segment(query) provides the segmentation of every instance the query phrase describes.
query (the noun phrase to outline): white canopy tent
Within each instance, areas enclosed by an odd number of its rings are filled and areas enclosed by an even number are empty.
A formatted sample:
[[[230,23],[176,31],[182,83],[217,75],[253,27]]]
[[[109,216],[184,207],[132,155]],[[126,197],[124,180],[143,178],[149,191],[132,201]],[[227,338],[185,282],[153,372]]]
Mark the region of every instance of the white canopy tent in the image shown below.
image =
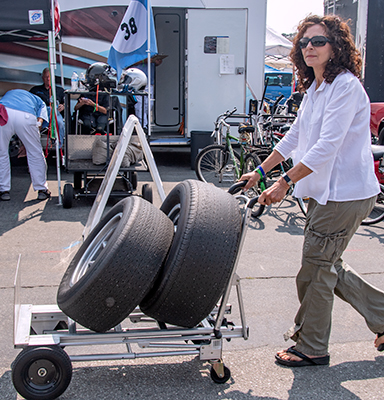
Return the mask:
[[[271,28],[267,26],[266,31],[265,54],[265,63],[276,68],[281,69],[292,69],[292,65],[289,58],[289,55],[292,48],[292,42],[287,39]]]

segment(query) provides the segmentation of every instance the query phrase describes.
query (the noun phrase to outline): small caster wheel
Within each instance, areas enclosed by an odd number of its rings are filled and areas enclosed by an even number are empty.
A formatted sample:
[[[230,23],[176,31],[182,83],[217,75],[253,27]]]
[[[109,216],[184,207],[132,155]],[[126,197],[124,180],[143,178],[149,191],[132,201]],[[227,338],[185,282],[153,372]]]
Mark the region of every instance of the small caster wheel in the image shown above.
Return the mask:
[[[148,202],[153,203],[153,196],[152,189],[149,184],[144,184],[142,187],[142,195],[143,199],[147,200]]]
[[[28,347],[20,352],[14,361],[12,368],[12,379],[14,386],[18,393],[26,399],[41,400],[53,400],[60,396],[67,388],[71,380],[72,374],[72,367],[70,359],[66,352],[60,346],[52,346],[50,347]]]
[[[69,183],[64,185],[63,194],[63,208],[71,208],[74,196],[74,192],[72,184]]]
[[[74,188],[78,190],[81,189],[82,185],[82,173],[77,171],[78,172],[74,172],[73,178],[74,184],[73,183]]]
[[[213,366],[211,368],[210,374],[211,378],[215,383],[222,384],[228,381],[231,376],[231,373],[229,369],[224,364],[223,367],[223,376],[221,377],[219,376]]]
[[[131,171],[129,174],[129,179],[131,183],[133,190],[136,190],[137,188],[138,180],[137,176],[137,172],[135,171]]]

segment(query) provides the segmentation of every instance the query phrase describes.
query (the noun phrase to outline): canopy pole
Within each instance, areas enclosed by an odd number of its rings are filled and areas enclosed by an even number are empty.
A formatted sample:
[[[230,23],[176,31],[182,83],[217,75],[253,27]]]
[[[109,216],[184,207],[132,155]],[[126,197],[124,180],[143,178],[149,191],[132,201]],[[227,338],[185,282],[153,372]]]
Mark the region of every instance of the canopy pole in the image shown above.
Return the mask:
[[[152,110],[151,87],[151,51],[150,53],[151,45],[151,36],[150,27],[151,29],[150,22],[151,22],[150,17],[150,6],[151,8],[150,0],[147,0],[147,60],[148,82],[148,102],[147,100],[148,106],[147,116],[148,122],[148,137],[151,137],[151,126],[152,114],[151,110]],[[144,103],[143,101],[143,105],[144,107]]]
[[[61,186],[61,174],[60,165],[61,161],[59,145],[60,138],[59,137],[59,133],[57,130],[57,119],[56,96],[55,69],[56,67],[56,56],[55,33],[55,26],[54,13],[55,9],[54,0],[51,0],[51,9],[52,31],[48,32],[49,59],[50,72],[51,90],[52,94],[51,109],[51,114],[52,112],[54,117],[53,120],[53,128],[55,135],[56,162],[57,175],[58,189],[58,205],[62,205]],[[52,124],[51,127],[52,130]]]

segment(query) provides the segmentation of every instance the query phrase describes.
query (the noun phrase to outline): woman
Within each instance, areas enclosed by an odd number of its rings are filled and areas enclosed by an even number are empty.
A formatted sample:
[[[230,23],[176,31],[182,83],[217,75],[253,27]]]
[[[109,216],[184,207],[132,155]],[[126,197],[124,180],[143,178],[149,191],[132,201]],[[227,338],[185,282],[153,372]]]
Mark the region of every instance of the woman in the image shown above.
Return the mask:
[[[327,15],[323,17],[309,16],[299,25],[291,53],[292,60],[297,69],[300,91],[306,92],[296,120],[290,130],[268,158],[255,171],[242,176],[240,180],[248,180],[245,189],[255,185],[262,176],[280,162],[292,156],[294,163],[293,167],[260,196],[259,203],[268,205],[282,201],[290,185],[295,184],[294,196],[309,198],[301,267],[296,279],[297,290],[300,304],[294,325],[284,336],[287,341],[290,337],[296,342],[295,346],[277,353],[275,357],[278,363],[292,367],[329,364],[328,346],[334,293],[352,305],[365,319],[370,330],[376,334],[375,346],[381,349],[384,337],[384,293],[365,282],[340,258],[361,222],[372,210],[379,187],[375,177],[370,144],[370,105],[369,100],[359,80],[362,62],[347,25],[339,17]]]

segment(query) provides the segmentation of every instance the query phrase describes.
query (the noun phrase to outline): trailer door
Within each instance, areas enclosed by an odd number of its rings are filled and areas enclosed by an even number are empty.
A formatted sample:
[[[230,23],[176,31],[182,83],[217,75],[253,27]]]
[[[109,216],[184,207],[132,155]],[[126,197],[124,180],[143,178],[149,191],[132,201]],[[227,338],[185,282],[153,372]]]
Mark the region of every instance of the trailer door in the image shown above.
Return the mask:
[[[187,24],[187,77],[186,91],[187,101],[187,128],[189,135],[192,130],[213,130],[213,123],[218,115],[237,106],[238,113],[245,112],[246,68],[247,29],[247,9],[189,9]]]

